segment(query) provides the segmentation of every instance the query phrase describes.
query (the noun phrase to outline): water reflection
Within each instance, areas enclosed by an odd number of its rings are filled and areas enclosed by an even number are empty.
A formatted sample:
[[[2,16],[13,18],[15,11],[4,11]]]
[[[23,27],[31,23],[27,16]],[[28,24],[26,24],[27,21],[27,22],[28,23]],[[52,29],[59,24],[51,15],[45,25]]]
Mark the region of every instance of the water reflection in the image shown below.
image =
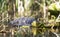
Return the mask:
[[[0,37],[60,37],[59,29],[58,28],[56,29],[52,29],[48,28],[50,29],[46,28],[48,29],[42,28],[37,28],[33,27],[29,28],[31,27],[26,28],[22,28],[22,26],[20,29],[14,28],[16,29],[12,28],[13,31],[14,29],[13,33],[14,32],[13,36],[11,32],[3,33],[5,32],[0,33]]]

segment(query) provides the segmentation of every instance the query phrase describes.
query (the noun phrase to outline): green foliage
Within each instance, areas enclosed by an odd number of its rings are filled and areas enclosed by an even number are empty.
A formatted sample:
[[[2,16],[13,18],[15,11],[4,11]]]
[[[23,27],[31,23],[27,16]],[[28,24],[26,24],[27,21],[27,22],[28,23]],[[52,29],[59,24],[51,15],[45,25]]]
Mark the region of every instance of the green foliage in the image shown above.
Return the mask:
[[[31,7],[32,12],[33,11],[37,11],[40,10],[40,5],[36,4],[38,3],[33,3]]]
[[[52,14],[50,15],[53,15],[57,17],[59,15],[60,11],[60,7],[59,3],[57,4],[58,3],[53,3],[48,7],[48,11]]]
[[[7,6],[7,0],[0,0],[0,11],[4,12],[5,11],[8,9]]]
[[[56,17],[59,15],[60,11],[49,10],[50,14],[55,16]]]
[[[16,8],[18,8],[18,0],[16,0]]]
[[[51,4],[52,1],[51,0],[47,0],[45,1],[46,5],[46,6]]]
[[[45,27],[44,25],[46,25],[42,22],[41,22],[38,27],[42,28],[46,28]]]
[[[50,10],[59,11],[60,10],[60,6],[59,3],[53,3],[47,8]]]

